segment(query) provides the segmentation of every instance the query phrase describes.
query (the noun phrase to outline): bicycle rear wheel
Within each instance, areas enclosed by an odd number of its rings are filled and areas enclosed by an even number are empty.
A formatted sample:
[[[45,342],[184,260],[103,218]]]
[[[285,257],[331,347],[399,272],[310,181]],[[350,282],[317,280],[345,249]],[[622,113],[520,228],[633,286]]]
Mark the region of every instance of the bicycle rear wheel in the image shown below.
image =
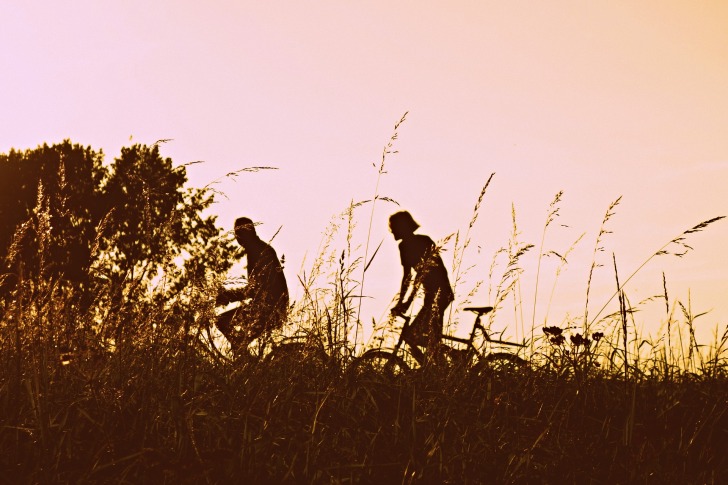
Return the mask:
[[[349,367],[349,374],[355,378],[371,376],[394,377],[400,376],[406,374],[411,370],[403,358],[387,350],[373,349],[366,352],[354,360]]]
[[[312,375],[319,375],[325,372],[330,366],[330,360],[324,349],[314,343],[306,341],[299,341],[293,340],[281,344],[273,348],[265,357],[263,362],[266,367],[283,370],[291,373]]]

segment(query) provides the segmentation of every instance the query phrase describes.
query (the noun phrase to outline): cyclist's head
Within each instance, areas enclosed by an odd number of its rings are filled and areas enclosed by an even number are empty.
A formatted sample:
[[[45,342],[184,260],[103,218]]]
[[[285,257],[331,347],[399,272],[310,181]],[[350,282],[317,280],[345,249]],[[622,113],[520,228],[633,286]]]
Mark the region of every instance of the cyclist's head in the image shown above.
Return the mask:
[[[244,241],[248,241],[252,238],[257,237],[254,224],[252,220],[246,217],[240,217],[236,219],[234,226],[234,231],[236,238],[241,245],[244,245]]]
[[[409,212],[405,211],[401,211],[390,216],[389,223],[390,229],[395,239],[399,240],[408,235],[412,234],[416,229],[420,227],[418,223],[413,218]]]

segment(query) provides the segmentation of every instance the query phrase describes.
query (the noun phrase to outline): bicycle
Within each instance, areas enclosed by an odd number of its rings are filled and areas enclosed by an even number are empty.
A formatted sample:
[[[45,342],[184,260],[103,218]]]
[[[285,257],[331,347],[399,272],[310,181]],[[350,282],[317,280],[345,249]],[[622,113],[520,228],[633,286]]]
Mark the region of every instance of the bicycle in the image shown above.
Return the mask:
[[[476,317],[468,339],[446,334],[441,335],[439,344],[435,351],[438,355],[428,356],[417,348],[413,348],[409,343],[411,356],[419,367],[426,365],[428,357],[435,364],[445,364],[454,369],[467,370],[481,373],[486,370],[505,371],[513,371],[524,368],[528,365],[527,361],[512,352],[487,352],[486,347],[490,344],[523,348],[525,344],[492,338],[481,322],[483,316],[492,311],[494,307],[487,306],[483,307],[467,307],[463,310],[475,313]],[[397,315],[405,320],[397,342],[392,350],[384,349],[370,349],[354,360],[350,366],[351,372],[358,373],[373,372],[387,374],[391,376],[409,373],[413,368],[404,357],[399,355],[399,351],[405,341],[404,336],[409,328],[410,318],[404,315]],[[449,342],[465,345],[466,349],[459,349],[452,346]],[[480,347],[476,345],[479,333],[483,336],[483,343]]]
[[[307,366],[320,371],[329,365],[329,357],[320,341],[308,334],[301,332],[286,336],[282,331],[285,324],[280,328],[268,329],[263,331],[245,345],[241,346],[235,342],[228,342],[231,348],[226,352],[218,346],[219,340],[225,336],[213,336],[210,329],[215,325],[204,325],[204,337],[200,331],[198,340],[204,349],[218,361],[233,364],[241,368],[251,364],[262,364],[266,366],[289,367],[298,367],[303,368]],[[241,303],[231,308],[228,304],[225,310],[234,310],[244,305]]]

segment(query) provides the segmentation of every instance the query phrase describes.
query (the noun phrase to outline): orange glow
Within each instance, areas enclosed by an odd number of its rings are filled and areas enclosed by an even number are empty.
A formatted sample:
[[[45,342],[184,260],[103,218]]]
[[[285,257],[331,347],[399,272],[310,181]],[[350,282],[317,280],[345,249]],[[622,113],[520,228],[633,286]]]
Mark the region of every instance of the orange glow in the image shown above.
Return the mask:
[[[409,109],[380,183],[379,194],[396,200],[422,224],[422,231],[436,240],[467,229],[478,194],[491,172],[497,173],[488,189],[463,264],[477,265],[460,285],[456,305],[480,279],[486,279],[493,254],[508,242],[514,204],[520,240],[539,245],[549,204],[559,190],[565,191],[558,224],[548,230],[545,248],[563,252],[583,232],[587,232],[560,278],[549,314],[558,325],[566,315],[583,315],[585,287],[599,225],[610,202],[622,195],[593,282],[590,311],[596,311],[614,290],[612,252],[624,278],[666,242],[697,223],[728,212],[728,3],[719,1],[574,2],[564,0],[553,2],[326,2],[74,2],[70,5],[47,1],[15,2],[1,5],[0,152],[68,139],[102,149],[110,162],[129,143],[173,138],[162,150],[178,164],[204,159],[206,163],[189,167],[191,184],[201,187],[231,171],[250,166],[275,166],[277,171],[248,174],[217,186],[228,195],[214,208],[227,228],[242,214],[264,223],[258,231],[265,240],[283,226],[273,244],[285,258],[292,300],[302,296],[295,275],[311,264],[328,220],[354,202],[373,198],[382,148],[400,116]],[[713,311],[700,320],[704,340],[716,325],[728,323],[728,221],[691,238],[695,250],[683,258],[657,258],[626,288],[634,302],[662,292],[662,271],[666,273],[670,297],[687,301],[689,287],[694,312]],[[387,217],[400,208],[380,200],[375,209],[370,248],[384,242],[367,274],[362,322],[385,317],[401,277],[396,245],[387,228]],[[523,260],[522,296],[526,323],[531,321],[538,249]],[[543,260],[535,321],[543,320],[557,263]],[[355,246],[365,245],[371,206],[356,211]],[[661,306],[643,331],[658,332]],[[473,304],[490,304],[486,281]],[[452,262],[453,238],[443,258]]]

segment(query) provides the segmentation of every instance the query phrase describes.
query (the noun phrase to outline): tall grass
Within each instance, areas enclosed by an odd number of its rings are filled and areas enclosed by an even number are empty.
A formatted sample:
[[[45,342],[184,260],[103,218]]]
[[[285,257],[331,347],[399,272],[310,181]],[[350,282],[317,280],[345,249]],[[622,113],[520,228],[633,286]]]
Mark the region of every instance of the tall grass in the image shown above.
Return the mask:
[[[305,334],[311,349],[285,358],[235,361],[216,351],[209,323],[219,276],[191,279],[167,304],[153,295],[171,291],[164,277],[151,284],[137,273],[119,281],[99,281],[91,310],[80,314],[57,281],[45,277],[42,269],[25,270],[21,245],[28,234],[35,234],[40,252],[49,238],[48,201],[41,188],[34,216],[18,228],[5,266],[16,270],[18,282],[12,298],[3,302],[0,324],[0,466],[2,483],[719,483],[728,475],[727,357],[728,328],[717,328],[713,344],[698,343],[694,323],[704,315],[693,310],[690,298],[670,304],[664,274],[665,333],[658,342],[644,342],[625,288],[613,254],[619,310],[611,315],[589,314],[591,283],[617,201],[611,205],[600,229],[587,284],[584,316],[562,328],[531,323],[528,369],[519,372],[468,372],[467,368],[428,367],[406,375],[353,375],[346,370],[356,353],[356,328],[365,271],[373,256],[353,240],[357,209],[365,205],[355,202],[333,218],[310,268],[298,277],[304,296],[292,307],[289,326],[273,336],[275,344],[295,331]],[[535,245],[521,240],[514,209],[508,244],[493,258],[504,261],[501,275],[493,264],[491,302],[501,316],[513,296],[513,312],[521,316],[523,298],[517,296],[518,282],[525,271],[521,261]],[[490,178],[479,195],[467,232],[458,241],[453,273],[459,302],[472,296],[460,278],[470,267],[460,267]],[[686,245],[685,237],[721,219],[715,218],[695,226],[671,242]],[[552,297],[561,266],[578,240],[560,258],[551,293]],[[557,199],[549,208],[548,227],[557,209]],[[545,227],[537,258],[544,254]]]
[[[359,299],[356,316],[357,326],[357,332],[354,338],[355,342],[358,341],[362,300],[364,295],[366,271],[376,255],[382,243],[377,248],[369,259],[369,247],[371,240],[371,233],[374,222],[376,203],[380,198],[379,189],[381,178],[386,172],[386,162],[388,155],[399,153],[394,148],[394,144],[399,135],[399,128],[406,119],[408,112],[405,112],[400,119],[394,126],[393,132],[389,140],[385,145],[382,151],[380,163],[377,172],[377,177],[373,196],[371,202],[371,211],[368,226],[363,258],[365,264],[362,269]],[[380,197],[384,200],[396,203],[396,201],[386,197]]]

